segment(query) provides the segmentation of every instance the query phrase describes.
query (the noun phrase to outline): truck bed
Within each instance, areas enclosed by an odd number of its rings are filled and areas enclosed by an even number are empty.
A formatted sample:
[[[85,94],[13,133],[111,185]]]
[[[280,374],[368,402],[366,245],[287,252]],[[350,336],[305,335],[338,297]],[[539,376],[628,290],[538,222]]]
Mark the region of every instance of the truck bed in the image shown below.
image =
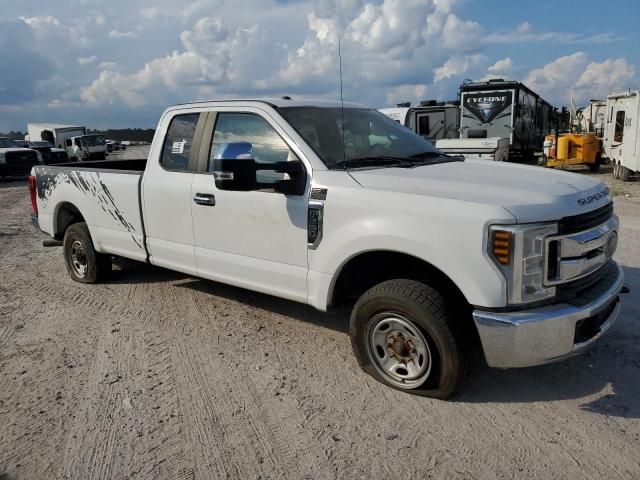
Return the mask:
[[[69,167],[76,170],[96,170],[94,171],[107,170],[129,172],[143,172],[146,166],[147,160],[145,157],[140,159],[129,159],[107,160],[101,160],[78,162],[56,164],[57,167]]]
[[[78,215],[86,222],[94,240],[96,250],[139,260],[146,260],[147,256],[144,244],[144,230],[140,198],[140,186],[147,159],[133,159],[129,160],[106,160],[36,166],[35,170],[38,211],[38,223],[41,230],[56,238],[60,238],[66,222]]]

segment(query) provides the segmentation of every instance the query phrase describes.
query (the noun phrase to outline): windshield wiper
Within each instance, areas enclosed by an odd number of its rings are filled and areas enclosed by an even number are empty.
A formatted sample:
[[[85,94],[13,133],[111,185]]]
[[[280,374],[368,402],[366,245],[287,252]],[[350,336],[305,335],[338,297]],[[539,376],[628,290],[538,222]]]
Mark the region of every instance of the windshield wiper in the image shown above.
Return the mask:
[[[406,168],[413,167],[416,163],[415,161],[404,157],[382,156],[371,156],[369,157],[364,157],[346,160],[341,160],[336,162],[335,165],[344,169],[375,166],[400,166]]]
[[[464,161],[464,156],[460,155],[448,155],[442,152],[429,151],[413,155],[410,158],[417,160],[415,165],[426,165],[430,164],[451,162],[460,161]]]

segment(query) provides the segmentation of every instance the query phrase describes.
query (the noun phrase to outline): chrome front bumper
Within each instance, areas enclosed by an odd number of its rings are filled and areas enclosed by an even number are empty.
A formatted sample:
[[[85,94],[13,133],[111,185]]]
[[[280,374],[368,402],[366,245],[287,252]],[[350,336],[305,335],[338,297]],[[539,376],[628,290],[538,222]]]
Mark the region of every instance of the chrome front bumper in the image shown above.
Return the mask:
[[[477,310],[473,311],[473,317],[478,330],[487,363],[492,367],[505,368],[527,367],[552,362],[584,352],[608,330],[617,318],[620,309],[619,294],[623,286],[624,276],[621,268],[616,264],[617,274],[613,282],[606,282],[610,285],[597,285],[575,301],[515,312],[492,312]],[[576,330],[585,326],[589,321],[594,334],[586,339]]]

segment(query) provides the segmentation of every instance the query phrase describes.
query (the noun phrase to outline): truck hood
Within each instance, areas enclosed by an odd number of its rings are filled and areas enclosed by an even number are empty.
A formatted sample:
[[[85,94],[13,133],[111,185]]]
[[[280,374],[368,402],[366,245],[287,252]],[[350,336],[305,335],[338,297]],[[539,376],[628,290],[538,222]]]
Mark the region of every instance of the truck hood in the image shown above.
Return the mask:
[[[19,147],[21,148],[0,148],[0,153],[19,152],[30,152],[34,150],[32,149],[25,148]]]
[[[521,223],[557,220],[563,217],[587,212],[607,204],[611,199],[608,188],[600,181],[584,175],[532,166],[482,160],[469,160],[462,162],[452,162],[409,168],[387,168],[350,171],[351,176],[364,188],[452,199],[470,202],[500,206],[506,209]]]

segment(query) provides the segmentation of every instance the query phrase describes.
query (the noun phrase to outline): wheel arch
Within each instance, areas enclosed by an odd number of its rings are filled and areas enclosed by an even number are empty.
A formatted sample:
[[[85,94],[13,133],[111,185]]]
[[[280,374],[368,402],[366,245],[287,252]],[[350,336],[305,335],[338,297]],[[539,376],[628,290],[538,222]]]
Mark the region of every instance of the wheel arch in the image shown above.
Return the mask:
[[[423,281],[437,290],[443,289],[469,303],[462,291],[450,277],[431,263],[417,256],[403,252],[386,249],[375,249],[357,253],[345,259],[337,270],[329,287],[328,298],[330,304],[334,304],[341,300],[341,295],[345,295],[345,288],[355,287],[355,294],[361,294],[376,283],[396,278],[404,278]]]
[[[54,229],[54,238],[61,240],[64,236],[64,234],[68,227],[74,223],[85,222],[85,217],[77,206],[70,202],[64,201],[57,205],[54,211],[53,227]]]

